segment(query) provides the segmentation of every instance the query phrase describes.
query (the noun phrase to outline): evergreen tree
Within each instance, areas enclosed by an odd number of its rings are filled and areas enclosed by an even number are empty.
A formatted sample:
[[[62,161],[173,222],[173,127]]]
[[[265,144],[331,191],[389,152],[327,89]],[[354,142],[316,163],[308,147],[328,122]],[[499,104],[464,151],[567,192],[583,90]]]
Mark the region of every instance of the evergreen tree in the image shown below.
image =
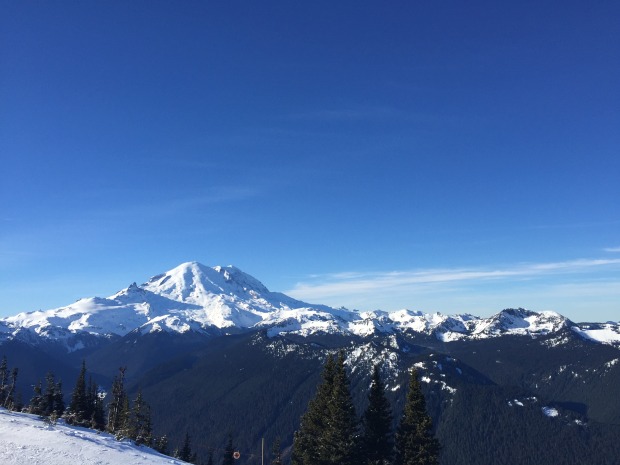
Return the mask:
[[[67,411],[65,417],[68,423],[85,426],[89,424],[91,413],[89,408],[88,395],[86,388],[86,365],[84,360],[83,360],[81,369],[72,392],[71,400]]]
[[[124,366],[119,369],[119,375],[115,376],[112,387],[112,398],[108,406],[108,412],[107,431],[113,434],[117,434],[125,425],[126,413],[125,408],[126,402],[126,394],[124,386],[124,377],[126,369]]]
[[[135,437],[135,432],[133,419],[131,415],[131,411],[129,403],[129,399],[127,395],[125,395],[122,400],[122,405],[120,411],[120,415],[119,419],[120,425],[116,430],[115,435],[117,439],[127,438],[132,439]]]
[[[309,402],[307,410],[301,418],[299,430],[294,433],[292,460],[292,465],[323,465],[324,462],[319,459],[322,452],[321,439],[327,425],[325,414],[332,393],[336,368],[334,360],[331,354],[329,354],[325,363],[322,374],[322,383],[318,386],[316,396]]]
[[[8,383],[9,379],[9,375],[8,364],[6,356],[3,356],[2,360],[0,363],[0,406],[4,406],[8,391],[9,384]]]
[[[323,372],[323,383],[318,387],[316,397],[310,401],[307,411],[302,417],[299,431],[295,432],[293,450],[293,465],[349,465],[358,464],[358,423],[350,392],[349,381],[344,364],[344,355],[342,351],[336,360],[330,355],[327,359]]]
[[[224,452],[224,456],[222,461],[222,465],[233,465],[234,463],[234,449],[232,439],[232,435],[230,435],[229,438],[227,445]]]
[[[322,439],[323,459],[327,464],[338,465],[355,465],[359,464],[358,451],[358,422],[350,391],[350,384],[344,363],[345,358],[344,353],[341,351],[337,360],[331,396],[328,403],[327,416],[327,426]]]
[[[50,416],[54,410],[54,402],[56,390],[56,384],[53,372],[48,372],[46,376],[46,387],[41,407],[43,412],[42,414],[46,416]]]
[[[18,412],[19,412],[23,411],[24,407],[22,400],[21,392],[17,391],[14,396],[13,406],[12,410]]]
[[[11,371],[10,383],[6,389],[6,397],[4,401],[4,407],[10,410],[16,410],[20,403],[15,397],[16,383],[17,378],[18,374],[18,368],[14,367]]]
[[[364,414],[363,421],[364,432],[363,432],[361,448],[366,461],[368,465],[384,465],[389,464],[391,459],[393,446],[392,431],[392,416],[390,404],[385,395],[385,387],[381,379],[379,371],[379,366],[375,365],[372,376],[370,390],[368,397],[369,404]]]
[[[153,448],[159,452],[165,455],[168,455],[168,439],[166,435],[156,438],[153,442]]]
[[[213,458],[214,452],[213,448],[210,448],[209,451],[209,456],[208,460],[207,465],[214,465],[214,460]]]
[[[191,444],[191,440],[190,436],[188,432],[186,433],[183,445],[181,449],[177,451],[175,457],[187,462],[190,462],[192,458]]]
[[[439,465],[440,444],[433,434],[432,427],[432,421],[426,410],[426,404],[417,375],[415,368],[411,373],[410,383],[402,416],[396,434],[396,465]]]
[[[89,379],[89,384],[87,390],[87,395],[90,414],[90,428],[102,431],[104,430],[106,425],[105,420],[105,414],[103,402],[103,399],[99,392],[99,386],[93,381],[91,376]]]
[[[28,413],[36,415],[42,415],[43,410],[42,409],[43,396],[42,393],[41,380],[35,385],[33,387],[33,392],[34,390],[33,396],[30,400],[30,404],[28,408]]]
[[[281,446],[280,438],[278,436],[274,442],[272,448],[272,460],[271,465],[282,465]]]
[[[151,445],[152,441],[152,431],[150,407],[144,400],[140,390],[133,404],[132,412],[133,424],[133,438],[138,445],[142,444]]]
[[[63,416],[65,409],[64,397],[62,391],[62,383],[60,379],[55,386],[53,397],[53,402],[52,413],[57,417]]]

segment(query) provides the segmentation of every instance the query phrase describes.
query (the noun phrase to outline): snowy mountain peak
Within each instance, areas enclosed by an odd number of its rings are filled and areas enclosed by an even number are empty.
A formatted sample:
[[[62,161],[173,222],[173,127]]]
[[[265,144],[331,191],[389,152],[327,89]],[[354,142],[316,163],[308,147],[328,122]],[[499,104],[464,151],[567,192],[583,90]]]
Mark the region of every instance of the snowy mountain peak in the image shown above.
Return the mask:
[[[572,325],[572,322],[558,313],[550,311],[536,312],[521,308],[516,309],[505,309],[477,325],[473,333],[481,335],[503,334],[507,333],[514,334],[527,334],[531,335],[546,334],[557,331],[565,327]]]
[[[288,333],[302,336],[315,333],[352,334],[363,337],[381,333],[419,333],[446,342],[467,339],[478,339],[508,335],[539,337],[570,328],[581,337],[612,344],[620,345],[620,324],[582,326],[584,330],[557,312],[535,312],[521,308],[504,310],[486,319],[467,314],[459,315],[430,314],[406,309],[392,312],[376,311],[362,313],[344,308],[336,309],[321,305],[313,305],[299,301],[280,293],[270,291],[257,279],[233,266],[219,266],[209,267],[196,262],[188,262],[155,276],[139,287],[135,282],[109,298],[94,297],[80,300],[68,306],[55,309],[21,314],[0,320],[0,345],[4,340],[18,338],[25,341],[35,341],[41,338],[64,341],[70,351],[79,349],[81,342],[74,342],[82,336],[123,336],[132,331],[142,333],[159,332],[215,334],[220,331],[233,332],[262,328],[267,329],[270,336]]]
[[[213,295],[257,296],[271,293],[266,287],[256,279],[233,266],[222,267],[222,266],[209,267],[196,262],[186,262],[167,272],[153,277],[146,283],[141,286],[145,290],[179,301],[201,305]]]

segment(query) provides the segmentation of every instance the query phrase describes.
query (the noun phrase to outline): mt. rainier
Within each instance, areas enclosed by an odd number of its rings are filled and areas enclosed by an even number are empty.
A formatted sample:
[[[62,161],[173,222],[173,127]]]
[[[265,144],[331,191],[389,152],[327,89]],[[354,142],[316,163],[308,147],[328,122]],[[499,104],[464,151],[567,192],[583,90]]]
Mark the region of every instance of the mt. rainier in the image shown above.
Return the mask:
[[[489,318],[481,318],[470,315],[458,315],[426,314],[410,310],[362,312],[305,303],[279,293],[270,291],[258,280],[233,266],[208,267],[196,262],[187,262],[138,286],[134,283],[109,298],[85,298],[65,307],[44,311],[23,313],[0,320],[0,341],[15,340],[34,342],[38,340],[63,341],[70,350],[77,350],[85,343],[76,336],[115,338],[133,332],[144,334],[153,332],[194,333],[209,335],[237,333],[254,329],[267,329],[269,336],[286,333],[304,336],[319,333],[367,336],[377,333],[415,332],[432,336],[444,342],[466,339],[478,339],[508,335],[537,336],[551,334],[569,328],[582,337],[608,343],[616,344],[620,342],[620,331],[616,324],[579,326],[555,312],[534,312],[521,309],[505,310]]]
[[[230,430],[236,432],[240,450],[255,451],[263,441],[279,437],[289,449],[300,417],[320,381],[320,370],[327,355],[343,350],[351,375],[351,387],[358,412],[362,412],[373,366],[380,364],[396,419],[402,407],[410,368],[416,366],[438,436],[444,443],[443,463],[527,465],[536,456],[540,463],[586,463],[611,465],[600,457],[617,457],[620,451],[617,439],[620,429],[620,405],[615,396],[620,380],[620,329],[618,323],[575,323],[557,313],[507,308],[485,319],[467,314],[456,315],[430,314],[409,310],[362,312],[307,303],[267,289],[261,282],[233,266],[209,267],[189,261],[140,285],[134,283],[108,298],[90,297],[61,308],[20,314],[0,320],[0,357],[6,356],[11,366],[19,367],[19,389],[24,400],[48,370],[67,383],[76,378],[84,360],[96,381],[108,391],[118,367],[127,367],[127,387],[133,397],[140,390],[152,405],[154,426],[180,444],[187,429],[195,437],[206,437],[215,444],[226,444]],[[575,457],[572,462],[549,458],[548,445],[560,438],[565,456]],[[258,461],[247,454],[249,465],[258,465]],[[546,416],[546,411],[557,411],[557,417]],[[499,450],[507,460],[497,460]]]

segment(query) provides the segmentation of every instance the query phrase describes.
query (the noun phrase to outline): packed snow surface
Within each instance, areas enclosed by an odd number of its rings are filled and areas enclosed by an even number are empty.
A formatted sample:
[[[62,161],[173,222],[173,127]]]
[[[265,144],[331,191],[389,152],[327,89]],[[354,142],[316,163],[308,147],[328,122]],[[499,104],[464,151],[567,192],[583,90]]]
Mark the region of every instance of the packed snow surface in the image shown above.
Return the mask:
[[[160,454],[152,449],[135,445],[128,441],[117,441],[113,436],[84,428],[72,427],[59,423],[55,425],[48,424],[34,415],[10,412],[0,408],[0,462],[4,465],[57,465],[80,464],[96,465],[185,464],[185,462]]]
[[[82,299],[68,306],[50,310],[23,313],[0,320],[0,341],[16,339],[32,342],[45,338],[63,342],[70,351],[82,349],[89,343],[85,338],[123,336],[132,331],[143,333],[158,332],[187,333],[237,332],[249,329],[265,328],[270,338],[284,333],[305,336],[316,333],[333,334],[351,334],[364,337],[379,333],[392,334],[411,332],[428,335],[444,342],[466,339],[479,339],[509,335],[537,337],[557,333],[566,328],[570,328],[581,337],[609,344],[620,345],[620,324],[610,323],[578,326],[556,312],[535,312],[523,309],[506,309],[486,319],[467,314],[457,315],[430,314],[404,309],[392,312],[380,311],[365,312],[305,303],[280,293],[270,291],[258,280],[233,266],[221,266],[209,267],[196,262],[187,262],[163,274],[156,275],[142,285],[133,284],[108,298],[95,297]]]
[[[558,410],[552,407],[542,407],[542,411],[545,416],[552,417],[557,417],[559,414]]]
[[[613,323],[607,323],[603,324],[597,324],[583,325],[583,327],[573,327],[572,329],[583,337],[598,342],[610,344],[620,344],[620,325]]]

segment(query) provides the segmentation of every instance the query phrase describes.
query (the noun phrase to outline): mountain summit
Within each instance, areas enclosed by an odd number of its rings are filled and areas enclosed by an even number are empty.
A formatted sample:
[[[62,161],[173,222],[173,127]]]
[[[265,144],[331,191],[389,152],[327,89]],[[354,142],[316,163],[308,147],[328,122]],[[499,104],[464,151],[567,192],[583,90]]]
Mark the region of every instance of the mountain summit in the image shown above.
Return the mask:
[[[377,333],[415,332],[425,334],[444,342],[466,339],[479,339],[509,335],[529,336],[534,337],[557,333],[567,329],[585,338],[600,342],[620,344],[620,330],[617,324],[599,324],[577,325],[556,312],[534,312],[522,309],[506,309],[489,318],[481,318],[470,315],[458,315],[426,314],[410,310],[362,312],[306,303],[277,292],[272,292],[258,280],[234,266],[219,266],[209,267],[196,262],[186,262],[165,273],[154,276],[141,286],[134,283],[110,297],[85,298],[65,307],[43,311],[23,313],[0,320],[0,341],[15,339],[31,342],[39,340],[64,341],[69,350],[79,350],[85,343],[76,336],[101,337],[121,337],[132,331],[142,334],[157,332],[218,334],[247,331],[253,329],[265,329],[270,337],[285,333],[305,336],[316,333],[347,334],[364,337]]]

